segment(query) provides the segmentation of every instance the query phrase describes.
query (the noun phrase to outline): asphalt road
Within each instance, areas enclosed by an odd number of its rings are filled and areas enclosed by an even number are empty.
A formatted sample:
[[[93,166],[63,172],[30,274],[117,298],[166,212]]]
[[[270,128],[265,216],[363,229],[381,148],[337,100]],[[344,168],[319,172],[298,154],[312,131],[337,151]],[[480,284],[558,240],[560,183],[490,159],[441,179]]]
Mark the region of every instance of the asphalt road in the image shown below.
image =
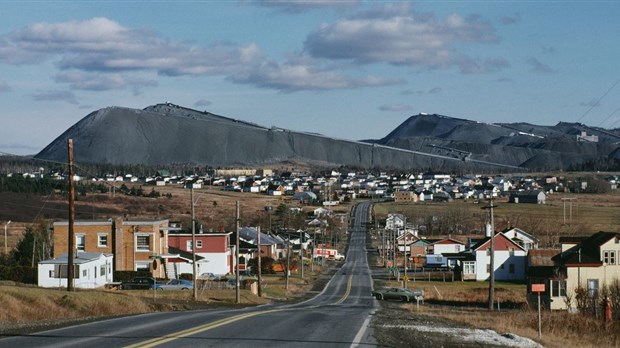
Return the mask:
[[[209,347],[213,346],[238,347],[360,347],[377,345],[369,328],[371,314],[375,309],[375,300],[370,296],[372,283],[365,250],[366,230],[369,203],[360,203],[354,213],[355,217],[346,258],[343,266],[332,278],[320,294],[306,302],[290,305],[280,304],[234,310],[209,310],[178,312],[154,313],[101,321],[26,335],[0,339],[0,347],[156,347]]]

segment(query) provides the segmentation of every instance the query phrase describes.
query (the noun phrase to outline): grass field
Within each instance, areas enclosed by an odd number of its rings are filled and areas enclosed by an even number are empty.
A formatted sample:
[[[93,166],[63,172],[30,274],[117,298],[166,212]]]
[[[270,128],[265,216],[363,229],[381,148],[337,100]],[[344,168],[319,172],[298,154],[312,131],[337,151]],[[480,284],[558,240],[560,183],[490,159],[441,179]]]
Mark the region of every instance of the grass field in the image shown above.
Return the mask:
[[[494,219],[496,230],[501,230],[510,227],[517,227],[541,239],[540,247],[558,247],[559,236],[590,235],[599,231],[620,231],[620,216],[618,212],[620,205],[620,193],[610,194],[548,194],[546,204],[520,204],[508,203],[507,197],[494,200]],[[422,234],[429,235],[446,236],[450,233],[451,237],[481,235],[489,216],[489,209],[484,209],[489,203],[485,201],[478,202],[471,200],[456,200],[448,203],[420,202],[414,203],[380,203],[375,206],[375,212],[380,222],[384,221],[388,213],[400,213],[405,215],[410,223],[428,227]]]

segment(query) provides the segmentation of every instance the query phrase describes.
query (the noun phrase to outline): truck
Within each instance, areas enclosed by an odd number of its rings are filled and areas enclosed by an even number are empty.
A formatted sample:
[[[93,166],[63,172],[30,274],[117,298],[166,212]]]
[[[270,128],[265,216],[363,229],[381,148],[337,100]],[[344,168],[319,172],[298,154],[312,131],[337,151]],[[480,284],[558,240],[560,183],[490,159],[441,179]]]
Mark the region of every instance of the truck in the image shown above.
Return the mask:
[[[318,259],[322,258],[331,259],[339,261],[345,260],[345,256],[339,253],[337,249],[325,248],[315,248],[314,251],[313,255],[313,259]]]

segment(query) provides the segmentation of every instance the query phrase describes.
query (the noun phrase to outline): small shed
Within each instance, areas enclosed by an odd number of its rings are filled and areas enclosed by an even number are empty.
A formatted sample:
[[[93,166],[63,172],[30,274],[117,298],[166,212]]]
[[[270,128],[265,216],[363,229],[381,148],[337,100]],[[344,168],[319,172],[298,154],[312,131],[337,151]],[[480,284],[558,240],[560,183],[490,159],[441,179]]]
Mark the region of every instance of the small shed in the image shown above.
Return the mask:
[[[112,269],[113,261],[113,254],[79,252],[74,255],[74,288],[96,288],[103,287],[105,284],[113,282],[113,273]],[[68,256],[66,253],[57,258],[40,261],[38,265],[38,286],[46,288],[56,288],[67,287],[68,270]]]

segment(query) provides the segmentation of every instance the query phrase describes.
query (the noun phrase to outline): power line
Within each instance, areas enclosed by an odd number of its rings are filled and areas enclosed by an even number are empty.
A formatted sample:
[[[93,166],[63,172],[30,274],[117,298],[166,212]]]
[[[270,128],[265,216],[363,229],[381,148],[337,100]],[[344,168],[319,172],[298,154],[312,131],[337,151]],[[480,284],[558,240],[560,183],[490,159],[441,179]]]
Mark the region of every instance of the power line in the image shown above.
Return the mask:
[[[597,106],[606,95],[613,90],[618,83],[620,83],[620,79],[618,79],[599,99],[590,106],[590,108],[575,122],[581,122],[581,121],[593,108]]]

